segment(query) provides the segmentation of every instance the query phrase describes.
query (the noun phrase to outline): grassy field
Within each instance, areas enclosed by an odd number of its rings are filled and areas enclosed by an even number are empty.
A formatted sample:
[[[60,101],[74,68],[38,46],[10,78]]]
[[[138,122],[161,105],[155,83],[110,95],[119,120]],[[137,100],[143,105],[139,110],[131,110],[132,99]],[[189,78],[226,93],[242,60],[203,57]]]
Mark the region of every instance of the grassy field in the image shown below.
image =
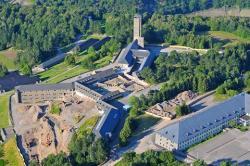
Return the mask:
[[[69,65],[63,62],[60,63],[52,67],[48,70],[38,74],[39,78],[46,83],[58,83],[62,81],[84,73],[89,71],[89,69],[85,68],[80,65],[86,58],[89,55],[85,53],[77,58],[77,65],[75,66]],[[112,60],[112,58],[111,56],[107,56],[95,62],[94,63],[96,67],[96,68],[100,68],[109,64],[110,60]]]
[[[150,115],[144,114],[142,115],[141,115],[137,117],[136,118],[136,122],[138,126],[137,127],[133,134],[134,135],[135,135],[139,134],[145,130],[146,130],[151,127],[155,125],[160,119],[161,118],[157,118]]]
[[[10,70],[15,70],[16,68],[16,66],[14,62],[16,57],[16,51],[12,49],[6,49],[8,50],[0,51],[0,63],[4,65]]]
[[[84,125],[81,125],[77,132],[77,138],[83,138],[85,134],[87,134],[91,133],[91,132],[96,124],[99,118],[99,116],[94,116],[86,120],[83,124]]]
[[[38,74],[39,78],[46,83],[58,83],[66,79],[79,75],[88,71],[88,69],[82,67],[80,64],[84,60],[86,56],[84,55],[77,57],[77,65],[75,66],[66,64],[65,62],[62,62],[52,67],[48,70]]]
[[[97,33],[93,34],[84,36],[83,35],[81,39],[83,40],[90,39],[90,38],[102,40],[100,39],[104,38],[105,35],[101,34],[95,34]]]
[[[0,95],[0,128],[3,128],[8,127],[9,123],[9,113],[8,115],[9,109],[9,98],[11,94],[12,93],[6,93],[8,94]]]
[[[89,70],[87,69],[86,69],[81,66],[80,65],[76,66],[67,65],[67,64],[63,62],[61,63],[56,65],[52,67],[48,70],[38,74],[39,78],[46,83],[57,83],[62,81],[68,78],[70,78],[86,72]]]
[[[23,160],[19,152],[17,147],[15,138],[14,137],[10,139],[4,144],[4,160],[7,161],[8,164],[6,165],[11,166],[24,166]]]
[[[225,94],[216,94],[215,92],[214,97],[214,101],[219,102],[221,102],[226,100],[230,98],[231,98],[231,97]]]
[[[52,78],[45,82],[51,84],[58,83],[62,81],[73,77],[84,73],[90,70],[84,68],[80,66],[78,66],[62,73],[61,74],[56,76]]]
[[[94,63],[96,66],[98,68],[108,65],[112,59],[112,56],[107,56],[103,58],[99,60],[98,60]]]
[[[242,38],[232,33],[221,31],[209,31],[209,35],[210,35],[215,38],[217,38],[221,40],[227,40],[231,41],[224,46],[226,46],[233,45],[239,43],[239,42],[250,43],[250,40],[248,39]]]

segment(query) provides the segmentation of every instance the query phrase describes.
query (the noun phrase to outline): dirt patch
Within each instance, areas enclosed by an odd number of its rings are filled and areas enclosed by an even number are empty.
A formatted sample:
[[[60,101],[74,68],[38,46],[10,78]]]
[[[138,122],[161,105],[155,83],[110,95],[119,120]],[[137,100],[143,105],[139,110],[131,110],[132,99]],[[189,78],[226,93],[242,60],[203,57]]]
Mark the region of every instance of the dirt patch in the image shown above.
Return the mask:
[[[86,97],[78,98],[76,101],[75,96],[66,101],[59,103],[60,110],[61,110],[60,114],[51,114],[50,109],[51,102],[47,102],[43,104],[29,105],[29,106],[12,102],[12,115],[16,132],[22,137],[20,144],[22,145],[30,159],[40,161],[45,158],[50,154],[57,154],[62,151],[68,153],[68,145],[75,131],[88,119],[99,114],[96,104],[93,100],[91,100]]]
[[[2,51],[0,51],[0,55],[1,54],[5,56],[10,59],[15,59],[17,55],[17,51],[12,48]]]

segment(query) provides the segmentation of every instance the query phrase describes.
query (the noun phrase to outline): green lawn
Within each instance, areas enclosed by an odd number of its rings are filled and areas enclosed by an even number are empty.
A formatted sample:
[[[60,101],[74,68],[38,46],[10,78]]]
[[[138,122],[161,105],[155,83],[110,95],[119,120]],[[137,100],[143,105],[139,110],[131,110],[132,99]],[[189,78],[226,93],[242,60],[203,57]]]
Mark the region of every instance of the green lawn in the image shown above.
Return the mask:
[[[76,134],[77,134],[77,138],[83,138],[85,134],[87,134],[91,133],[99,118],[99,116],[94,116],[88,119],[81,125]]]
[[[9,113],[8,115],[9,109],[9,98],[11,94],[12,93],[6,93],[8,94],[0,95],[0,128],[3,128],[8,127],[9,123]]]
[[[58,75],[54,77],[47,81],[45,82],[51,84],[58,83],[62,81],[76,76],[84,73],[90,70],[84,68],[80,66],[76,66],[78,67],[74,68],[62,73],[61,75]]]
[[[90,35],[84,36],[83,35],[81,39],[84,40],[86,40],[91,38],[95,39],[99,39],[99,40],[103,39],[105,35],[101,34],[99,34],[95,33]]]
[[[48,70],[40,73],[38,75],[41,80],[45,82],[43,83],[58,83],[64,80],[71,78],[89,71],[89,69],[85,68],[82,67],[81,64],[86,58],[89,55],[85,53],[80,56],[78,56],[77,61],[77,65],[75,66],[69,65],[63,62],[60,63],[52,67]],[[111,56],[107,56],[95,62],[94,63],[96,67],[96,68],[100,68],[109,64],[109,63],[112,58]]]
[[[231,97],[225,94],[214,94],[214,101],[219,102],[225,101],[226,100],[230,98]]]
[[[15,138],[14,137],[10,139],[4,144],[4,157],[3,157],[5,161],[7,161],[8,164],[6,165],[11,166],[24,166],[24,162],[19,152],[17,147]]]
[[[100,68],[109,64],[112,59],[112,56],[107,56],[101,59],[96,61],[95,64],[97,68]]]
[[[145,130],[146,130],[155,125],[160,119],[161,118],[157,118],[150,115],[144,114],[142,115],[141,115],[137,117],[136,116],[136,121],[137,127],[135,131],[134,130],[133,135],[135,135],[139,134]]]
[[[0,51],[0,63],[7,67],[9,69],[7,70],[12,70],[16,69],[16,65],[14,63],[14,59],[7,57],[4,53],[4,51]]]
[[[228,40],[232,41],[228,43],[224,46],[228,46],[236,44],[240,42],[249,43],[250,43],[250,40],[248,39],[242,38],[232,33],[221,31],[209,31],[209,34],[213,37],[223,40]]]

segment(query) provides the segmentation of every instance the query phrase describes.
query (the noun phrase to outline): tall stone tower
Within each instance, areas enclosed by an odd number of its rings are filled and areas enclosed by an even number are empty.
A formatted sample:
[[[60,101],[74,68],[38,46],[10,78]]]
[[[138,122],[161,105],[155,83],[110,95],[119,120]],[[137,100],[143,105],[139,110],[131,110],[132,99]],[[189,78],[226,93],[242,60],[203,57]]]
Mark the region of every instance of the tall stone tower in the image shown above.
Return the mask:
[[[144,39],[141,35],[143,34],[141,33],[142,27],[142,16],[138,14],[134,16],[134,35],[133,39],[138,41],[138,45],[142,47],[143,49],[144,47]]]

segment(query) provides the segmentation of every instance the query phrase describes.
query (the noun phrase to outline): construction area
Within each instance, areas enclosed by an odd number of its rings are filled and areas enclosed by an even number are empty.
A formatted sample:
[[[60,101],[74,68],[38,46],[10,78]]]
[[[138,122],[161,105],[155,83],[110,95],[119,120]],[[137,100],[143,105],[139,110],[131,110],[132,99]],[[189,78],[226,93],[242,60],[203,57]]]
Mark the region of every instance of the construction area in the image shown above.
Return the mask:
[[[114,78],[101,83],[98,83],[96,84],[98,88],[99,87],[105,89],[111,92],[118,91],[124,95],[129,94],[133,92],[137,92],[142,90],[146,88],[148,85],[145,83],[134,80],[133,80],[129,78],[123,74],[121,74]]]
[[[95,116],[100,116],[96,103],[92,100],[86,97],[76,98],[78,97],[67,98],[67,101],[52,103],[53,102],[48,102],[41,104],[28,105],[20,104],[16,104],[13,97],[12,100],[12,115],[13,121],[15,128],[16,133],[20,139],[19,146],[23,147],[24,155],[28,160],[33,160],[40,161],[45,158],[50,154],[56,154],[62,151],[68,153],[68,145],[75,130],[76,130],[88,119]]]
[[[178,94],[174,99],[162,102],[163,103],[158,103],[152,107],[147,110],[146,113],[151,115],[165,119],[170,120],[174,119],[176,116],[175,108],[194,99],[198,96],[197,94],[191,91],[185,91],[183,92]]]

